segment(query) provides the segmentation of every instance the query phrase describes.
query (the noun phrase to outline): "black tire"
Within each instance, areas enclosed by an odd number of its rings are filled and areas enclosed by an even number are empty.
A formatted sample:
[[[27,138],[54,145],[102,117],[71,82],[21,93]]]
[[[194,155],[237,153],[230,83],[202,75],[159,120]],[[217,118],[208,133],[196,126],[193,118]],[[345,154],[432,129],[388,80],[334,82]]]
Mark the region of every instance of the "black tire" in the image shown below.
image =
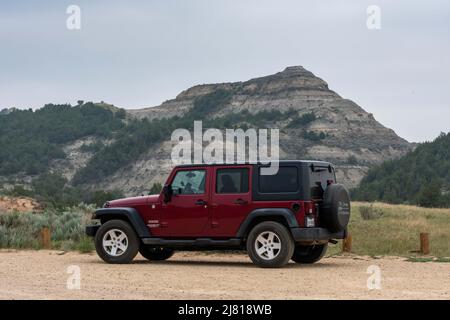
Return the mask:
[[[268,268],[277,268],[286,265],[292,257],[294,249],[294,242],[290,233],[285,226],[279,223],[271,221],[267,221],[258,224],[251,230],[248,236],[246,245],[248,254],[253,263],[259,267]],[[274,245],[280,249],[276,249],[272,248],[276,241],[276,237],[272,242],[268,241],[263,245],[257,240],[260,235],[263,239],[265,235],[269,236],[271,233],[275,234],[279,241],[280,245]],[[257,246],[260,249],[266,250],[261,254],[257,252]],[[270,251],[275,256],[270,259]],[[268,254],[264,257],[263,257],[266,253]]]
[[[350,197],[348,192],[344,186],[340,184],[331,184],[326,188],[322,205],[320,209],[320,219],[322,224],[328,229],[332,232],[337,232],[342,231],[346,229],[349,222],[350,216],[351,206],[350,201]]]
[[[137,254],[139,249],[139,240],[134,230],[128,222],[121,220],[111,220],[101,225],[95,236],[95,247],[97,253],[101,259],[108,263],[117,264],[123,264],[130,263],[134,258]],[[118,230],[119,236],[121,232],[126,235],[126,249],[122,251],[117,250],[120,255],[114,256],[107,252],[103,244],[104,236],[109,232],[114,230]]]
[[[141,245],[141,248],[139,249],[139,253],[145,258],[152,261],[161,261],[169,259],[174,254],[174,250],[168,248],[156,247]]]
[[[296,262],[296,263],[311,264],[316,262],[320,260],[325,254],[327,250],[328,244],[322,244],[318,245],[306,246],[297,245],[295,248],[292,258],[292,260]]]

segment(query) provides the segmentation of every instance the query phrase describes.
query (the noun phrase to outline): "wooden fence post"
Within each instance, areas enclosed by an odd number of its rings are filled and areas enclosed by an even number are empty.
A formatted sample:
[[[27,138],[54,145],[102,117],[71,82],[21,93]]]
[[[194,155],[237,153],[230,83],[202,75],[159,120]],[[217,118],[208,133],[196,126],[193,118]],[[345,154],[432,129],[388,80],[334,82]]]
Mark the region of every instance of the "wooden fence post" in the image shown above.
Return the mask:
[[[428,255],[430,252],[429,235],[428,233],[420,233],[420,252],[425,255]]]
[[[40,238],[41,246],[46,249],[49,249],[50,247],[51,242],[50,229],[47,227],[45,227],[41,229],[40,234]]]
[[[352,249],[352,238],[351,234],[347,234],[346,238],[343,239],[342,246],[342,251],[350,253]]]

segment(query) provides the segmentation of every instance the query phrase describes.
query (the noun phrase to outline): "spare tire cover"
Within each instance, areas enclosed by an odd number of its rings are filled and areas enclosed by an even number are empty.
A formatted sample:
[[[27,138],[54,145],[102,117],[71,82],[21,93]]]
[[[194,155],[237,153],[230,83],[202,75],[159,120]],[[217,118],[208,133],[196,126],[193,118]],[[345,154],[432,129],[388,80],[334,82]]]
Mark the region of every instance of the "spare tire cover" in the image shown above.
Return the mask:
[[[349,222],[350,216],[350,199],[349,194],[347,190],[343,185],[339,184],[330,184],[326,189],[324,193],[324,198],[319,215],[319,219],[322,225],[326,227],[332,232],[337,232],[345,230]]]

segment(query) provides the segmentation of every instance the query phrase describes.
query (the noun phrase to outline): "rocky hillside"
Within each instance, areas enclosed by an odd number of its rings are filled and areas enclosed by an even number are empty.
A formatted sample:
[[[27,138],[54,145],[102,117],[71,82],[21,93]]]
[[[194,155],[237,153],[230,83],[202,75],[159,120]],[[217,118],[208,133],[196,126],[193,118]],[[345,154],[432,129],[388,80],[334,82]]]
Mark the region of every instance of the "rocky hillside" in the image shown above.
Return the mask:
[[[156,107],[127,111],[128,118],[137,118],[160,119],[186,115],[193,107],[195,102],[201,97],[219,90],[230,92],[231,96],[227,103],[216,109],[211,105],[212,112],[207,116],[217,118],[246,110],[252,114],[256,114],[265,111],[277,110],[285,113],[292,109],[296,112],[287,119],[274,120],[270,125],[280,129],[280,157],[284,159],[318,159],[331,161],[337,165],[338,179],[351,188],[359,182],[370,166],[403,155],[412,148],[408,142],[396,135],[394,131],[385,127],[375,120],[372,115],[350,100],[341,97],[329,88],[326,82],[300,66],[294,66],[273,75],[253,79],[243,82],[198,85],[181,92],[175,99],[167,101]],[[131,166],[120,170],[100,184],[104,189],[109,185],[116,185],[130,193],[139,191],[141,186],[148,186],[153,179],[162,181],[171,168],[170,159],[171,141],[165,141],[152,148]],[[295,123],[303,114],[315,114],[315,120],[304,125]]]
[[[156,182],[163,182],[172,167],[170,156],[172,145],[170,141],[171,132],[177,128],[192,129],[193,120],[203,120],[204,128],[280,128],[280,158],[285,159],[317,159],[331,161],[337,166],[338,179],[350,188],[358,184],[370,167],[386,160],[400,157],[412,149],[412,145],[396,135],[394,131],[383,126],[354,102],[343,98],[328,88],[327,83],[302,67],[296,66],[275,74],[242,82],[198,85],[181,92],[175,99],[166,101],[159,106],[137,110],[121,110],[110,105],[79,102],[78,106],[60,105],[49,105],[35,112],[11,110],[0,115],[0,182],[3,188],[22,183],[31,184],[35,177],[48,171],[61,173],[69,184],[85,189],[118,190],[130,195],[146,192]]]

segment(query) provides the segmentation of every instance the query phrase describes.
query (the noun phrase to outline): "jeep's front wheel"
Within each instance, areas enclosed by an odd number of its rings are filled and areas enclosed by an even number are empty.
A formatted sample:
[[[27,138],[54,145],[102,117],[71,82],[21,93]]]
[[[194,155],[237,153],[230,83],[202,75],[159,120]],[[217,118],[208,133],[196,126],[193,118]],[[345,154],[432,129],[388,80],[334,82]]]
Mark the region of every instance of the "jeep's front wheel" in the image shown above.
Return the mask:
[[[327,250],[327,244],[319,244],[321,245],[304,246],[298,245],[295,249],[292,258],[292,260],[298,263],[311,264],[316,262],[320,260],[325,254]]]
[[[123,264],[131,262],[137,254],[139,249],[139,241],[135,232],[128,222],[120,220],[111,220],[101,225],[101,226],[97,232],[95,238],[95,247],[97,253],[101,259],[108,263]]]
[[[281,224],[276,222],[269,221],[263,222],[255,226],[250,232],[247,239],[247,251],[253,263],[261,267],[268,268],[274,268],[281,267],[287,264],[291,258],[294,250],[294,242],[288,230]]]
[[[161,261],[169,259],[174,253],[173,249],[158,247],[151,247],[143,245],[142,244],[140,250],[139,248],[139,253],[145,258],[152,261]]]

